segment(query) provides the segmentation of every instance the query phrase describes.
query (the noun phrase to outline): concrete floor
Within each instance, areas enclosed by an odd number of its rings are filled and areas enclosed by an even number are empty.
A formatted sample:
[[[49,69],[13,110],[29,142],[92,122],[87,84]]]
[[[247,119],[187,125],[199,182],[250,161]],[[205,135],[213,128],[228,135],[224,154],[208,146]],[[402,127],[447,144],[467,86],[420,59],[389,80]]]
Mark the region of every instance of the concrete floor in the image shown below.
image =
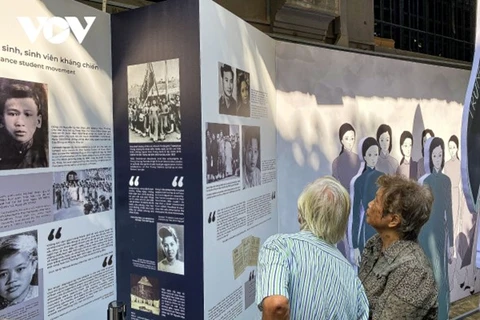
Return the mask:
[[[480,293],[473,295],[457,301],[451,304],[450,311],[450,318],[454,318],[458,316],[466,313],[478,307],[480,302]],[[476,313],[461,319],[472,320],[480,320],[480,312]]]

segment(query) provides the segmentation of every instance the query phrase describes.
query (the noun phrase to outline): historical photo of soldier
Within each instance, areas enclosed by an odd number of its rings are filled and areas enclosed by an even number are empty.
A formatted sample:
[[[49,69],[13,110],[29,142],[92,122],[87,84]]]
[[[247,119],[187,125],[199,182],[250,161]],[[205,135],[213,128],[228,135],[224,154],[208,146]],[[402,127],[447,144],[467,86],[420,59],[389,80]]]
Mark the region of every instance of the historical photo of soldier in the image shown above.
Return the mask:
[[[207,174],[206,181],[208,183],[223,180],[238,178],[240,177],[240,142],[239,125],[235,125],[211,123],[206,124],[205,140],[206,170]]]
[[[38,240],[37,231],[31,231],[7,236],[0,238],[0,310],[8,308],[38,297],[39,292],[38,277]]]
[[[48,167],[48,92],[46,84],[25,81],[13,79],[0,78],[0,170],[34,168]]]
[[[108,211],[113,209],[112,189],[113,176],[112,178],[112,168],[101,168],[97,169],[91,169],[57,172],[54,173],[53,189],[53,205],[54,220],[62,220],[101,212]]]
[[[156,315],[160,315],[160,290],[157,278],[152,277],[142,276],[131,274],[130,278],[130,282],[131,294],[130,292],[131,307],[132,309]]]
[[[178,225],[158,223],[157,226],[157,232],[158,238],[157,237],[158,270],[160,271],[184,275],[184,228],[182,225]]]
[[[128,112],[129,134],[129,143],[181,142],[181,125],[180,92],[179,59],[167,60],[128,66]]]

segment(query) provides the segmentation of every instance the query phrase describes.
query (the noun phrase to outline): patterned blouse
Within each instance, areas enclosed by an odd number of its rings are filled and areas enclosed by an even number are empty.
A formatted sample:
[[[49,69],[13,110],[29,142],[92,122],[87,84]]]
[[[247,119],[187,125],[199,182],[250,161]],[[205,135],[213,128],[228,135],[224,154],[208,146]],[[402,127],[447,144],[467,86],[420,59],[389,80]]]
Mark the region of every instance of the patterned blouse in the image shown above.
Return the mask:
[[[368,241],[362,254],[359,276],[365,289],[370,306],[370,319],[375,320],[403,319],[414,320],[419,319],[436,320],[438,311],[437,297],[438,291],[431,266],[425,254],[417,242],[402,240],[395,242],[382,253],[382,242],[378,233]]]

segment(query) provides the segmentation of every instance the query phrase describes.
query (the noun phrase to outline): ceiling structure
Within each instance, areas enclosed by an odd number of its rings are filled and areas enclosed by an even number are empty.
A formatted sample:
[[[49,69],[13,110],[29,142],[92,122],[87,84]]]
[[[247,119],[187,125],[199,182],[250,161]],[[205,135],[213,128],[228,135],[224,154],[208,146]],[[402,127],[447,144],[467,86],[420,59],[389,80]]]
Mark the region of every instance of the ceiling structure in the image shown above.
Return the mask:
[[[448,59],[446,57],[427,54],[399,48],[390,37],[384,38],[374,37],[374,27],[373,1],[368,1],[369,6],[359,2],[346,0],[213,0],[263,32],[279,40],[332,48],[340,50],[359,52],[399,59],[467,69],[471,68],[471,62]],[[103,1],[107,2],[106,13],[113,14],[135,9],[168,0],[74,0],[102,11]],[[332,3],[343,4],[335,10],[327,10],[321,6]],[[298,3],[308,3],[307,7],[298,6]],[[317,6],[320,10],[313,10],[312,6]],[[351,12],[348,15],[345,11]],[[292,5],[295,10],[291,10]]]
[[[141,7],[150,5],[158,2],[165,1],[163,0],[156,0],[152,1],[146,0],[107,0],[107,5],[106,12],[113,14],[116,13]],[[102,10],[103,0],[75,0],[81,3],[91,6],[97,9]]]

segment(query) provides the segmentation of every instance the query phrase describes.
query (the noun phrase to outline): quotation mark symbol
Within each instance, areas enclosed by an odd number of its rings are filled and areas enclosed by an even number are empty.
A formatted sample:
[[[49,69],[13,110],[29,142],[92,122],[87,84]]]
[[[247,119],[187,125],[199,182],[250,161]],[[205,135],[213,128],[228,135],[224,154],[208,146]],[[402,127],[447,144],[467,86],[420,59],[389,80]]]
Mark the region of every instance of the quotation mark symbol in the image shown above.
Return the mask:
[[[139,176],[131,176],[130,180],[129,181],[129,185],[132,186],[139,186]]]
[[[180,188],[183,187],[184,183],[183,182],[184,177],[182,175],[181,177],[175,176],[172,182],[172,186],[175,187],[179,186],[178,187]]]
[[[212,211],[214,212],[210,212],[208,220],[208,224],[209,223],[215,222],[215,219],[216,211]]]
[[[53,239],[57,239],[57,240],[61,238],[62,234],[61,233],[62,227],[60,227],[55,234],[55,229],[52,229],[48,236],[48,241],[52,241]]]
[[[271,197],[272,200],[276,198],[276,191],[273,191]]]
[[[106,256],[108,257],[105,257],[104,261],[103,259],[102,267],[106,267],[108,264],[109,266],[112,265],[113,261],[113,255],[109,256],[111,257]]]

